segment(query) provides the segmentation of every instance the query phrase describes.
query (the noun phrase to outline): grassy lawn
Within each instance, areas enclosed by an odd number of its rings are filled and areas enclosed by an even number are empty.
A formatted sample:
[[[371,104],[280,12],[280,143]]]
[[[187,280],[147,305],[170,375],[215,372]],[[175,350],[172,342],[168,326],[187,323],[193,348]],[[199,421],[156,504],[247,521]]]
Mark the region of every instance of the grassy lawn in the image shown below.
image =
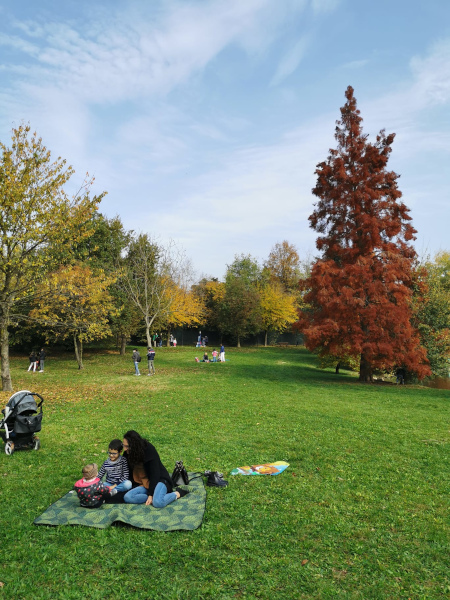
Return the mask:
[[[58,599],[232,599],[236,598],[281,599],[442,599],[450,593],[449,570],[448,487],[449,391],[410,386],[360,385],[351,374],[316,370],[313,357],[302,348],[227,349],[226,364],[195,364],[195,348],[163,348],[157,352],[156,377],[135,377],[130,352],[125,358],[113,353],[86,355],[85,369],[79,372],[72,356],[48,357],[45,374],[27,373],[27,358],[12,359],[14,390],[31,389],[45,397],[41,450],[5,455],[0,441],[0,582],[0,597],[17,600]],[[190,471],[210,469],[227,473],[236,466],[286,459],[291,465],[281,476],[230,477],[227,489],[209,489],[204,523],[197,531],[164,533],[114,526],[102,531],[75,526],[54,528],[32,525],[34,518],[73,486],[85,461],[103,462],[109,441],[134,428],[154,444],[170,472],[177,459],[182,459]],[[1,393],[1,409],[11,394]]]

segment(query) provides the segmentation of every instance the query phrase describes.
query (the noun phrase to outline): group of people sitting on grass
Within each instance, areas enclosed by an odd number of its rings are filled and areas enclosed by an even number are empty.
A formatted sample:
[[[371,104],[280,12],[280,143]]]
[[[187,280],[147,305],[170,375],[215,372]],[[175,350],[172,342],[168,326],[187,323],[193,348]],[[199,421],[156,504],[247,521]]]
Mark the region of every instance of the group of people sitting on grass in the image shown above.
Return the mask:
[[[110,442],[108,450],[108,457],[99,470],[97,464],[93,463],[85,465],[82,471],[83,477],[75,483],[74,488],[80,501],[80,506],[87,508],[98,508],[105,502],[124,502],[130,504],[144,504],[148,506],[152,505],[157,508],[162,508],[174,501],[188,494],[186,490],[175,486],[167,470],[162,463],[156,449],[149,441],[142,437],[133,429],[124,434],[123,441],[115,439]],[[106,481],[101,482],[104,476]]]
[[[210,361],[208,354],[206,350],[201,361],[197,357],[195,358],[196,362],[203,362],[207,363],[212,362],[217,362],[218,360],[221,362],[225,362],[225,349],[223,345],[222,344],[220,351],[220,356],[219,354],[215,348],[212,352],[212,358]]]

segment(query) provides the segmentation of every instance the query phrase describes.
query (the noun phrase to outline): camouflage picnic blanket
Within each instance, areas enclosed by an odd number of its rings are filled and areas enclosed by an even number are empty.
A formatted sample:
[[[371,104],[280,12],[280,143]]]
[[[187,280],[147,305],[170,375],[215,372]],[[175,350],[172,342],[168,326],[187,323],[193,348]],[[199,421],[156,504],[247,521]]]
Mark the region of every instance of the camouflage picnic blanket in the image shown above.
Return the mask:
[[[34,525],[50,525],[54,526],[67,525],[80,525],[98,528],[105,528],[118,521],[128,524],[137,528],[148,529],[160,531],[187,530],[194,530],[201,526],[205,510],[206,502],[206,491],[201,477],[192,480],[188,486],[179,486],[191,492],[189,494],[163,508],[156,508],[152,506],[123,504],[105,504],[97,509],[88,509],[80,507],[78,498],[75,492],[69,492],[53,504],[34,520]]]

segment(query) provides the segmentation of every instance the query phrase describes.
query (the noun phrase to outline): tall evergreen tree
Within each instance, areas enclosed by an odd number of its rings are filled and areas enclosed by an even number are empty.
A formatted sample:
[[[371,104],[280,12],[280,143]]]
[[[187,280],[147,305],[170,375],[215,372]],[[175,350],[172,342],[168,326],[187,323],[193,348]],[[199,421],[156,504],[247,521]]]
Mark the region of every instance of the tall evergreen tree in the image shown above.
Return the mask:
[[[395,134],[386,135],[383,129],[378,135],[375,143],[370,143],[362,130],[362,120],[353,93],[353,89],[350,85],[345,92],[347,101],[341,109],[341,118],[337,123],[335,137],[338,143],[337,149],[331,149],[327,160],[318,164],[316,171],[317,183],[312,193],[319,199],[310,218],[310,226],[319,233],[316,245],[322,256],[313,266],[310,277],[303,282],[306,292],[305,299],[311,310],[303,313],[298,324],[305,335],[307,347],[312,350],[320,349],[320,354],[339,356],[344,354],[360,358],[360,381],[371,381],[373,368],[387,369],[400,364],[421,377],[430,373],[425,351],[420,345],[419,337],[411,322],[411,303],[413,283],[413,268],[416,254],[411,244],[416,232],[410,223],[409,208],[400,200],[402,195],[397,186],[398,175],[386,168]]]

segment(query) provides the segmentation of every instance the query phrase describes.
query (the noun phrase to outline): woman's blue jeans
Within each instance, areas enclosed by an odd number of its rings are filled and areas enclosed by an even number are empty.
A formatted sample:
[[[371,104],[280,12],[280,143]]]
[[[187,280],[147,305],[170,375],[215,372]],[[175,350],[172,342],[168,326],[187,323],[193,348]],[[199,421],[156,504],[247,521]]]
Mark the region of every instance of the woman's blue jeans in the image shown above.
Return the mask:
[[[155,488],[153,496],[153,506],[156,508],[162,508],[173,502],[176,498],[176,493],[174,492],[168,493],[166,485],[160,481]],[[143,486],[139,486],[139,487],[132,489],[125,494],[124,501],[131,504],[142,504],[146,502],[148,497],[148,490]]]

